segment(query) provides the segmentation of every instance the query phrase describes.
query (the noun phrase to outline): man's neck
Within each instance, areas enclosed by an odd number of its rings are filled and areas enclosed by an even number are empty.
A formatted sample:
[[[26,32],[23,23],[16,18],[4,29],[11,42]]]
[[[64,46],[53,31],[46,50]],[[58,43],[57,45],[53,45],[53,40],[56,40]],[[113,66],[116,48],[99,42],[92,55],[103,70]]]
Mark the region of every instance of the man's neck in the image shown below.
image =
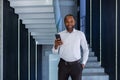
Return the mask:
[[[69,33],[73,32],[73,29],[71,29],[66,31],[70,32]]]

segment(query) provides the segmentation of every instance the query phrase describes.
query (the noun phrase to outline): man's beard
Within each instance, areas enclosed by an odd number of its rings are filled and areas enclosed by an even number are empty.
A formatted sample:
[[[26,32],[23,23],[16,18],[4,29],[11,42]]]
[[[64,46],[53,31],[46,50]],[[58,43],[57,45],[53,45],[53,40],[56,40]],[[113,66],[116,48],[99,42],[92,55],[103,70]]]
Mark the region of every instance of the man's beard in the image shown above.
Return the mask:
[[[70,28],[66,27],[67,30],[73,30],[74,26],[73,26]]]

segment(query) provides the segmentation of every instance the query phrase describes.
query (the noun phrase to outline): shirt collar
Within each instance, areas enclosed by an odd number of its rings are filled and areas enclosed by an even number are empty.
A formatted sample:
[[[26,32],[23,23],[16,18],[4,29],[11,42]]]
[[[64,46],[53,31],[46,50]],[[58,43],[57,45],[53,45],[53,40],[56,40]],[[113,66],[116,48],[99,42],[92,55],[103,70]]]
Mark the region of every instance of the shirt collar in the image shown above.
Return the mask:
[[[71,33],[75,32],[76,30],[74,27],[73,30]],[[66,30],[65,31],[66,33],[70,33]]]

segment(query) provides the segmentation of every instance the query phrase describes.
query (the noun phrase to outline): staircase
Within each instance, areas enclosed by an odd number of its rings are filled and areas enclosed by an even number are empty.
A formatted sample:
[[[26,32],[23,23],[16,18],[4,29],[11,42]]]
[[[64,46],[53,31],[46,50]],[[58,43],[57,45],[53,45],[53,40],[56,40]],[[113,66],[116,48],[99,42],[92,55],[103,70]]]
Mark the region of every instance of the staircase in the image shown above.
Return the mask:
[[[24,23],[26,27],[33,37],[37,42],[39,44],[53,44],[54,40],[54,36],[56,32],[57,34],[57,31],[55,21],[54,7],[53,0],[9,0],[10,2],[10,6],[14,8],[15,10],[15,14],[16,12],[19,16],[19,20],[20,18],[23,22],[23,25]]]
[[[82,80],[109,80],[109,76],[104,72],[104,68],[102,68],[100,64],[97,60],[97,58],[94,54],[94,51],[93,53],[91,49],[90,48],[89,58],[85,68],[83,71],[83,73]]]

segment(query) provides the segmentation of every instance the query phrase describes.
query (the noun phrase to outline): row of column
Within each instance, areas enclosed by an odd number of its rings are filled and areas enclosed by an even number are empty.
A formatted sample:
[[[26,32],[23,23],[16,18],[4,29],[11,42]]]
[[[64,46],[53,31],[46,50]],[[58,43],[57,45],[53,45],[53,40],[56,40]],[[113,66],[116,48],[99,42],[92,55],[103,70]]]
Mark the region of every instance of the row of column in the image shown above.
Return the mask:
[[[95,52],[97,57],[101,64],[105,69],[105,72],[109,74],[110,78],[110,80],[120,80],[120,77],[117,75],[120,75],[120,68],[119,70],[120,64],[119,66],[120,62],[119,56],[120,58],[120,36],[117,35],[120,33],[120,22],[119,24],[120,18],[120,10],[119,6],[120,2],[119,0],[85,0],[87,1],[86,5],[87,3],[86,10],[87,8],[86,17],[86,33],[87,39],[90,44],[90,45]]]
[[[41,66],[42,60],[42,46],[37,44],[33,38],[30,34],[30,32],[26,29],[24,24],[22,24],[22,20],[20,20],[18,15],[14,13],[14,9],[10,7],[10,3],[6,0],[4,0],[3,7],[3,14],[4,12],[3,19],[4,17],[3,22],[3,54],[3,80],[41,80],[42,78],[42,69],[41,71],[42,65]]]

